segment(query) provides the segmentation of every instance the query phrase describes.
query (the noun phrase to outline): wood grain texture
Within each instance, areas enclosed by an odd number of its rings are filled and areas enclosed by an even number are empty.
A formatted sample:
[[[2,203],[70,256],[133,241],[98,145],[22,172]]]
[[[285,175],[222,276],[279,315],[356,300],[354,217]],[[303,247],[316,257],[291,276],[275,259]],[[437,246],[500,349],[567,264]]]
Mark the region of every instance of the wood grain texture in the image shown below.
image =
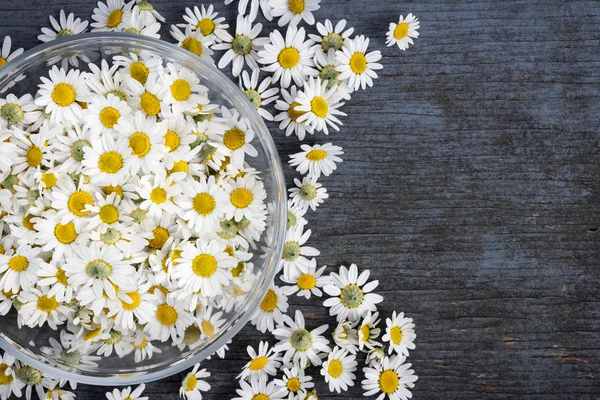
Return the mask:
[[[382,50],[384,68],[373,89],[355,94],[343,110],[348,113],[341,133],[308,138],[307,143],[330,141],[345,148],[344,162],[334,176],[322,179],[331,196],[328,202],[308,217],[314,233],[310,243],[321,250],[320,264],[333,265],[356,263],[380,280],[379,292],[386,298],[379,308],[385,318],[394,310],[405,311],[417,323],[417,348],[409,357],[419,377],[414,395],[418,399],[600,399],[600,274],[598,270],[600,210],[599,112],[600,88],[600,2],[563,0],[461,1],[439,0],[392,1],[322,0],[323,6],[316,14],[317,20],[346,18],[356,31],[372,38],[372,48]],[[93,0],[0,2],[0,37],[10,33],[18,47],[33,48],[41,26],[48,26],[47,14],[57,15],[62,8],[88,18],[94,6]],[[207,362],[213,388],[206,399],[235,397],[236,376],[246,359],[245,346],[258,342],[257,332],[249,325],[236,338],[226,361]],[[421,35],[415,47],[406,52],[384,46],[388,23],[411,11],[421,19]],[[333,322],[318,300],[289,299],[293,309],[303,309],[310,327]],[[146,386],[151,399],[176,399],[182,374]],[[171,23],[180,22],[183,9],[197,2],[158,0],[153,4]],[[271,124],[283,161],[300,148],[296,138],[287,138]],[[316,370],[311,370],[322,398],[360,398],[362,391],[356,387],[342,395],[330,394]],[[82,386],[76,391],[80,399],[102,399],[106,388]],[[217,1],[214,6],[233,24],[237,8]],[[289,183],[295,175],[290,167],[285,168]],[[167,39],[168,29],[163,25],[162,36]],[[265,24],[270,31],[276,23]]]

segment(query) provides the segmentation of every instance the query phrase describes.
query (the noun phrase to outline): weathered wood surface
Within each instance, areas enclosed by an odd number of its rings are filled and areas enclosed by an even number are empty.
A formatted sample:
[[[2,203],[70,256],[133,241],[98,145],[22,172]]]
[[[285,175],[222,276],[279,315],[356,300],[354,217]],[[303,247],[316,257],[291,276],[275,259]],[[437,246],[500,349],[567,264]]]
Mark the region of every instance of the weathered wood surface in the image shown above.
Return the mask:
[[[308,143],[331,141],[345,148],[344,162],[334,176],[323,180],[332,198],[308,219],[314,232],[311,242],[323,252],[318,262],[333,265],[355,263],[370,270],[380,282],[379,292],[387,298],[380,308],[385,317],[394,309],[405,311],[417,324],[417,348],[409,358],[420,378],[414,394],[416,399],[600,399],[600,274],[598,270],[600,209],[599,113],[600,87],[600,3],[596,1],[534,0],[510,1],[395,1],[323,0],[323,8],[316,13],[317,20],[346,18],[358,33],[372,37],[372,49],[382,49],[384,69],[372,90],[355,94],[344,110],[349,114],[340,133],[309,138]],[[33,48],[41,26],[49,26],[47,17],[63,8],[85,18],[92,14],[94,0],[0,2],[0,37],[10,33],[18,47]],[[235,377],[246,360],[245,345],[257,343],[256,331],[249,325],[237,337],[226,361],[206,363],[213,374],[208,399],[233,397],[237,384]],[[421,18],[421,35],[415,47],[406,52],[384,46],[387,23],[411,11]],[[292,307],[303,309],[311,326],[333,321],[319,302],[291,298]],[[182,374],[146,386],[150,399],[176,399]],[[198,4],[190,1],[154,1],[154,5],[172,23],[179,22],[185,6]],[[283,160],[298,149],[298,142],[271,126]],[[77,398],[102,399],[105,388],[80,386]],[[330,394],[323,383],[317,384],[322,398],[361,398],[359,387],[343,395]],[[237,8],[215,1],[216,9],[233,22]],[[287,167],[289,183],[295,174]]]

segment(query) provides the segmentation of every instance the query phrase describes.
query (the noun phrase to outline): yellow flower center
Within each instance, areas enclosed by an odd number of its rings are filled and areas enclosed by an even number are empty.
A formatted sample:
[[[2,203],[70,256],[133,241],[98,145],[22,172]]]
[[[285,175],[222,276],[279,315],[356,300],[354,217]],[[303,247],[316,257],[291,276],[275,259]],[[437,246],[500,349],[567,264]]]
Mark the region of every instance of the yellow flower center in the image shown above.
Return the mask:
[[[241,130],[237,128],[232,128],[225,133],[223,138],[223,142],[228,149],[235,150],[241,148],[245,143],[245,133]]]
[[[55,86],[51,94],[52,99],[58,106],[63,107],[69,106],[75,102],[76,95],[75,91],[71,85],[66,83],[59,83],[55,85]]]
[[[114,9],[109,15],[107,19],[107,27],[110,28],[115,28],[121,23],[123,15],[123,13],[121,9]]]
[[[0,68],[4,66],[7,62],[7,60],[5,58],[1,57],[0,58]]]
[[[112,107],[106,107],[102,109],[99,115],[100,122],[107,128],[112,128],[118,121],[120,117],[120,114],[118,110]]]
[[[37,307],[40,311],[45,312],[47,313],[57,309],[59,305],[54,296],[49,297],[45,295],[42,296],[37,299]]]
[[[54,229],[54,235],[59,242],[63,244],[69,244],[75,241],[77,237],[77,233],[74,225],[71,221],[66,224],[57,224]]]
[[[206,278],[212,276],[215,272],[217,268],[217,260],[213,255],[209,254],[200,254],[193,259],[192,264],[192,269],[195,274],[201,277]]]
[[[398,24],[397,25],[394,30],[393,35],[396,40],[400,40],[404,38],[408,35],[409,30],[409,26],[407,22],[402,22]]]
[[[88,331],[84,336],[84,340],[87,341],[92,339],[98,336],[101,332],[101,327],[98,327],[98,328]]]
[[[160,249],[168,239],[170,236],[168,231],[164,228],[159,226],[155,228],[152,232],[153,232],[153,237],[149,242],[150,247],[154,248],[155,249]]]
[[[136,132],[130,137],[129,142],[129,146],[132,150],[133,154],[139,157],[143,157],[148,154],[151,148],[151,144],[150,139],[146,133],[140,132]]]
[[[328,367],[328,373],[331,377],[336,378],[337,378],[342,374],[343,368],[341,361],[334,359],[329,362]]]
[[[123,190],[121,186],[119,185],[112,186],[114,185],[104,186],[104,192],[107,196],[113,193],[116,193],[119,197],[124,198]]]
[[[362,325],[360,332],[361,330],[362,339],[365,343],[366,342],[369,340],[371,332],[370,333],[370,329],[368,325]]]
[[[188,37],[182,42],[181,46],[185,49],[194,54],[198,56],[201,56],[203,50],[201,42],[200,42],[196,39],[192,37]]]
[[[41,181],[44,185],[46,189],[50,189],[51,188],[55,185],[57,181],[57,176],[53,173],[43,173],[41,177]]]
[[[178,314],[174,307],[164,303],[158,306],[155,314],[157,319],[161,324],[166,326],[170,326],[174,325],[178,318]]]
[[[304,0],[288,0],[288,6],[291,11],[295,14],[300,14],[304,11],[305,7]]]
[[[62,268],[58,268],[60,269],[57,269],[56,276],[58,282],[66,286],[68,283],[68,279],[65,272]]]
[[[40,165],[42,161],[43,155],[43,154],[40,148],[34,145],[28,149],[26,156],[26,160],[29,167],[36,167]]]
[[[167,198],[167,192],[163,189],[159,187],[153,189],[150,193],[150,200],[155,203],[157,204],[161,204],[165,202]]]
[[[298,50],[294,47],[287,47],[280,51],[278,57],[278,61],[280,65],[284,68],[288,69],[292,68],[296,66],[300,60],[300,55]]]
[[[186,391],[190,391],[196,388],[197,383],[197,379],[195,375],[190,375],[187,379],[186,381],[185,388]]]
[[[251,400],[270,400],[270,397],[265,394],[259,393],[255,395],[254,395]]]
[[[35,231],[35,229],[32,219],[36,217],[35,216],[31,214],[27,214],[23,219],[23,226],[29,230],[34,231]]]
[[[261,370],[268,364],[269,360],[267,357],[263,356],[259,356],[251,361],[249,367],[250,371],[259,371]]]
[[[237,208],[246,208],[251,204],[253,199],[253,195],[251,191],[247,189],[243,188],[238,188],[233,191],[230,196],[230,200],[232,204]]]
[[[8,267],[12,270],[16,272],[21,272],[28,268],[29,262],[28,260],[25,256],[19,255],[10,258],[8,262]]]
[[[149,115],[153,116],[157,115],[160,111],[160,102],[158,98],[153,94],[146,91],[145,93],[140,96],[140,105],[144,112]]]
[[[298,287],[302,290],[309,290],[314,288],[316,284],[316,280],[314,276],[311,274],[303,274],[298,278],[297,283]]]
[[[190,85],[186,80],[182,79],[177,79],[171,84],[170,89],[173,98],[177,101],[184,101],[188,99],[191,95],[191,89]]]
[[[187,173],[189,169],[189,164],[185,161],[181,160],[174,163],[173,168],[169,170],[169,174],[171,174],[181,172]]]
[[[231,273],[233,277],[237,277],[241,274],[244,269],[245,265],[245,263],[241,262],[239,262],[236,267],[234,267],[231,271]]]
[[[294,101],[290,105],[287,112],[288,113],[288,117],[294,122],[296,122],[298,118],[305,114],[307,112],[303,111],[299,111],[295,109],[295,107],[300,105],[299,103]]]
[[[143,349],[147,344],[148,343],[146,337],[145,339],[145,336],[139,344],[135,344],[134,342],[134,348],[137,349]]]
[[[71,212],[76,216],[80,217],[88,215],[90,211],[86,209],[86,205],[93,205],[93,200],[92,196],[88,193],[83,191],[77,191],[70,195],[68,202],[68,207]]]
[[[200,31],[203,36],[207,36],[213,33],[215,28],[215,24],[212,20],[208,18],[204,18],[197,23],[196,28],[200,30]]]
[[[153,285],[149,290],[150,293],[155,293],[156,290],[158,290],[166,297],[169,293],[168,289],[161,285]]]
[[[366,58],[364,54],[359,52],[356,52],[351,56],[350,61],[350,66],[352,71],[356,74],[360,74],[364,73],[367,67],[367,62]]]
[[[290,378],[289,378],[286,384],[287,389],[291,392],[295,393],[296,392],[300,389],[301,385],[301,383],[299,379],[294,377]]]
[[[132,77],[141,83],[145,84],[148,78],[150,72],[147,66],[143,62],[137,61],[132,63],[131,62],[129,69],[131,77]]]
[[[167,130],[166,134],[164,135],[165,145],[169,148],[170,152],[174,151],[179,147],[180,143],[180,139],[179,135],[175,132],[171,130]]]
[[[204,320],[201,322],[201,326],[202,330],[207,337],[211,337],[214,336],[215,332],[215,328],[213,324],[208,320]]]
[[[132,291],[134,292],[130,292],[126,293],[130,298],[132,301],[131,303],[127,303],[122,300],[121,301],[122,305],[125,310],[131,311],[135,309],[139,306],[141,301],[141,297],[139,293],[136,291]]]
[[[0,246],[0,255],[4,255],[5,254],[5,250],[3,245],[1,243]]]
[[[387,394],[394,393],[398,389],[399,383],[399,378],[397,373],[393,370],[386,370],[380,374],[379,381],[378,381],[381,391]]]
[[[311,161],[320,161],[326,158],[327,154],[327,152],[323,150],[319,149],[317,150],[312,150],[307,154],[306,158]]]
[[[261,309],[262,309],[267,312],[272,312],[276,309],[278,302],[278,297],[275,291],[271,289],[270,288],[267,292],[260,305]]]
[[[324,118],[327,116],[329,107],[327,102],[324,98],[319,96],[315,96],[311,101],[311,110],[317,117]]]
[[[123,158],[121,154],[117,152],[113,151],[108,152],[104,153],[99,157],[98,162],[98,167],[100,171],[108,174],[112,174],[116,173],[122,169],[123,165]]]
[[[12,374],[8,375],[6,373],[7,368],[8,370],[8,365],[4,363],[0,365],[0,386],[4,385],[8,385],[12,383],[14,378],[13,378]]]
[[[119,213],[117,208],[112,205],[108,204],[101,207],[99,212],[99,216],[102,221],[106,224],[112,224],[117,221],[119,217]]]
[[[216,202],[213,196],[207,193],[198,193],[194,198],[192,202],[193,207],[195,211],[199,214],[204,216],[212,213],[216,206]]]
[[[402,332],[401,328],[397,326],[393,326],[390,330],[390,335],[391,341],[395,344],[399,344],[402,340],[403,333]]]

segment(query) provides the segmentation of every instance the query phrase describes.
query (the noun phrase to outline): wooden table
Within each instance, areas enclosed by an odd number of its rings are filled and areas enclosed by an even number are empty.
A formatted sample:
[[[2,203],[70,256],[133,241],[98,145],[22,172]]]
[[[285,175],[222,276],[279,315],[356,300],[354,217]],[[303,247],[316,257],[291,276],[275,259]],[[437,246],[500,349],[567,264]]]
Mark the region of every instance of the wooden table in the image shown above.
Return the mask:
[[[317,20],[346,18],[358,33],[371,37],[372,49],[382,50],[384,69],[372,90],[356,93],[344,108],[347,113],[341,133],[309,138],[308,143],[330,141],[345,148],[344,162],[335,175],[323,180],[331,196],[328,202],[308,217],[314,233],[310,243],[321,250],[320,264],[336,265],[354,263],[371,270],[385,299],[379,308],[385,317],[395,310],[407,312],[417,322],[417,349],[409,356],[419,377],[414,395],[418,399],[600,399],[600,278],[599,207],[600,172],[598,127],[600,123],[600,3],[596,1],[535,0],[485,1],[393,1],[323,0],[323,6],[316,14]],[[91,0],[25,0],[0,3],[0,36],[10,34],[18,47],[33,48],[42,26],[49,26],[48,13],[57,16],[61,7],[89,19],[95,2]],[[237,384],[235,377],[247,358],[245,346],[259,342],[256,330],[248,325],[237,337],[226,361],[205,363],[212,373],[210,399],[234,397]],[[415,47],[406,52],[384,46],[388,23],[411,11],[421,19],[421,35]],[[306,313],[309,326],[334,322],[320,302],[292,297],[291,304]],[[146,386],[150,399],[175,399],[183,373]],[[153,4],[172,23],[180,22],[184,8],[198,2],[161,0]],[[270,125],[284,162],[299,149],[299,142]],[[82,386],[76,391],[79,399],[101,399],[107,388]],[[323,383],[317,384],[322,398],[361,398],[359,386],[343,395],[330,394]],[[216,0],[216,9],[232,23],[237,9]],[[290,167],[285,168],[289,183],[295,175]],[[167,24],[160,31],[170,41]]]

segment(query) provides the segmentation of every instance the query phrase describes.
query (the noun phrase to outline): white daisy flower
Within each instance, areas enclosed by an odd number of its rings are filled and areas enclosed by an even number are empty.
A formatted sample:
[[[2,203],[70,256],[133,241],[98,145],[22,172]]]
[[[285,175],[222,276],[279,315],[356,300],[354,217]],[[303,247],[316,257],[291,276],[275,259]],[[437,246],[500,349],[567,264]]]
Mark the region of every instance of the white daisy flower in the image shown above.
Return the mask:
[[[264,45],[264,49],[258,52],[259,62],[266,65],[262,70],[273,73],[273,83],[280,82],[283,88],[287,88],[293,80],[296,85],[302,86],[306,78],[309,71],[313,70],[314,65],[313,58],[310,48],[313,45],[310,39],[305,41],[305,32],[304,28],[296,28],[294,25],[287,28],[285,40],[280,32],[276,30],[270,33],[270,43]]]
[[[273,381],[276,387],[278,387],[287,398],[289,400],[304,399],[307,394],[308,389],[314,388],[314,383],[312,382],[312,377],[305,375],[304,369],[298,368],[295,364],[290,368],[284,366],[281,371],[282,371],[283,375],[281,379],[276,379]]]
[[[44,77],[40,77],[42,82],[39,86],[38,96],[35,100],[35,104],[43,108],[45,113],[50,115],[50,119],[55,122],[67,125],[76,125],[83,118],[83,111],[80,102],[86,102],[89,98],[89,93],[79,70],[73,69],[66,72],[64,68],[58,69],[55,65],[49,71],[49,78]]]
[[[340,131],[338,126],[343,124],[335,115],[346,116],[344,112],[338,110],[344,103],[339,101],[340,97],[336,87],[327,90],[327,82],[322,82],[320,78],[315,79],[311,77],[304,85],[303,92],[299,92],[296,101],[300,104],[294,109],[305,113],[298,118],[298,122],[305,122],[317,131],[322,131],[326,134],[329,134],[328,125],[337,131]]]
[[[137,190],[142,201],[138,206],[143,210],[147,210],[148,214],[153,217],[159,217],[166,212],[173,214],[179,212],[179,207],[172,201],[182,192],[182,187],[175,180],[173,176],[166,176],[165,170],[157,172],[155,175],[146,175],[140,178]]]
[[[47,288],[41,291],[39,289],[31,288],[28,290],[22,290],[18,296],[18,301],[22,304],[19,309],[19,316],[22,317],[26,325],[32,328],[37,326],[42,327],[46,322],[52,329],[56,330],[58,325],[63,324],[67,319],[71,310],[60,302],[56,300],[55,296],[49,296]]]
[[[322,275],[327,266],[324,266],[317,270],[316,267],[316,259],[312,258],[307,264],[301,264],[297,265],[296,270],[287,280],[284,276],[280,277],[281,280],[292,285],[283,288],[285,294],[289,296],[295,293],[299,296],[303,296],[308,299],[310,298],[312,294],[318,297],[322,297],[322,291],[319,289],[330,283],[329,276],[322,276]]]
[[[370,274],[370,270],[364,270],[359,276],[357,267],[354,263],[348,268],[340,266],[339,273],[332,272],[330,276],[332,284],[324,287],[324,291],[332,297],[328,299],[323,303],[326,307],[330,307],[330,315],[336,315],[338,323],[347,319],[353,322],[361,319],[369,311],[376,312],[376,305],[383,300],[382,296],[371,292],[378,286],[378,280],[367,282]]]
[[[3,186],[6,190],[10,189],[10,191],[15,184],[9,181],[17,182],[18,180],[16,174],[12,174],[12,178],[9,180],[7,180],[11,173],[14,162],[13,158],[18,149],[16,145],[7,141],[12,137],[12,132],[8,133],[0,134],[0,181]]]
[[[323,362],[323,366],[321,370],[321,375],[323,375],[326,383],[328,383],[330,391],[340,393],[348,390],[348,387],[354,386],[354,381],[357,377],[354,373],[357,369],[356,355],[348,354],[348,350],[336,347],[328,355],[327,360]]]
[[[83,218],[89,215],[90,213],[86,206],[94,204],[94,187],[80,183],[78,188],[72,180],[68,179],[56,184],[56,188],[48,195],[51,202],[51,206],[57,211],[57,215],[60,219],[60,224],[66,224],[71,221],[83,221]]]
[[[85,127],[97,135],[112,134],[123,128],[123,124],[131,112],[131,109],[126,102],[110,93],[106,97],[100,96],[94,96],[92,100],[88,102],[88,106],[84,113]]]
[[[56,386],[51,389],[48,389],[45,393],[44,399],[61,400],[74,400],[75,398],[75,393],[65,390],[57,386]]]
[[[391,400],[406,400],[413,397],[409,389],[414,387],[414,383],[418,378],[410,368],[413,364],[405,363],[406,358],[402,356],[395,356],[390,358],[385,357],[380,365],[374,367],[367,367],[363,368],[365,378],[362,382],[362,387],[364,391],[364,396],[372,396],[378,394],[377,400],[382,400],[386,397]]]
[[[166,295],[160,290],[154,290],[156,310],[152,319],[145,325],[144,330],[152,340],[159,340],[163,342],[170,338],[175,341],[180,334],[192,323],[192,317],[171,294]]]
[[[263,183],[255,177],[251,175],[246,175],[237,179],[226,186],[224,188],[229,198],[229,203],[224,214],[226,219],[234,219],[238,222],[245,218],[250,221],[266,218],[266,206],[264,202],[266,194]]]
[[[338,325],[333,331],[332,336],[334,341],[337,346],[346,350],[352,354],[356,354],[358,350],[358,332],[356,328],[356,322],[346,321],[341,321]]]
[[[381,343],[375,340],[379,337],[381,330],[377,326],[380,321],[378,312],[371,313],[371,311],[368,311],[365,316],[358,330],[358,346],[360,350],[371,349],[375,348],[377,346],[381,346]]]
[[[172,214],[163,214],[160,219],[149,218],[147,223],[141,226],[143,230],[152,234],[148,241],[149,246],[154,249],[161,249],[170,237],[177,232],[177,227],[175,223],[175,216]],[[147,214],[145,211],[140,209],[141,213]]]
[[[101,233],[106,232],[108,228],[114,227],[119,222],[127,222],[131,221],[131,217],[127,215],[129,210],[125,208],[119,196],[114,192],[107,196],[105,196],[99,192],[96,192],[96,200],[94,205],[86,205],[86,209],[90,211],[90,213],[87,219],[86,230],[97,230]]]
[[[326,188],[322,187],[322,184],[317,182],[317,178],[315,177],[305,176],[301,181],[294,177],[294,182],[297,187],[289,189],[290,193],[290,200],[292,204],[306,210],[310,207],[313,211],[329,197]]]
[[[166,97],[168,89],[164,84],[163,80],[159,77],[157,73],[150,72],[146,78],[144,85],[138,80],[128,76],[125,81],[125,90],[130,107],[135,110],[144,112],[148,117],[161,117],[169,113],[168,106],[161,101]]]
[[[298,91],[296,86],[292,85],[289,92],[285,89],[280,89],[284,100],[276,100],[275,109],[282,111],[274,117],[274,121],[280,121],[279,129],[284,130],[287,137],[294,133],[296,134],[299,140],[303,140],[307,132],[313,135],[313,130],[312,126],[308,125],[305,120],[299,121],[298,119],[306,113],[295,108],[301,105],[295,100],[298,96]]]
[[[164,143],[168,150],[167,154],[163,161],[166,167],[169,169],[173,168],[175,162],[182,160],[191,150],[190,146],[196,139],[192,132],[194,125],[180,118],[170,118],[172,119],[162,120],[163,124],[166,128],[166,132],[163,137]]]
[[[206,177],[202,175],[199,180],[191,179],[187,179],[182,182],[182,188],[183,194],[175,198],[176,203],[180,208],[180,216],[195,233],[199,234],[216,232],[220,227],[220,220],[225,212],[229,196],[225,192],[216,181],[214,176]]]
[[[367,86],[371,87],[374,79],[378,77],[375,71],[384,68],[381,64],[377,63],[382,57],[380,51],[374,51],[367,53],[367,49],[369,44],[369,39],[361,35],[353,39],[346,39],[342,50],[336,52],[337,61],[341,64],[336,69],[341,72],[339,79],[344,80],[348,79],[348,86],[352,89],[357,91],[360,87],[364,90]]]
[[[53,16],[49,16],[51,24],[54,30],[45,27],[41,29],[42,34],[38,36],[38,40],[45,42],[51,41],[61,37],[71,36],[85,32],[88,25],[88,21],[77,18],[75,20],[75,15],[71,12],[67,17],[63,9],[60,12],[59,22]]]
[[[27,213],[24,208],[14,209],[12,213],[4,217],[2,220],[8,224],[10,233],[18,245],[29,244],[34,243],[37,235],[32,219],[39,215],[32,214],[32,207],[30,207]]]
[[[95,93],[106,98],[110,93],[122,100],[126,100],[124,89],[124,80],[127,76],[123,71],[119,69],[120,65],[116,63],[110,65],[106,60],[102,60],[100,66],[90,63],[88,65],[90,72],[84,75],[86,84],[92,93]]]
[[[230,157],[232,165],[240,169],[244,165],[245,154],[251,157],[255,157],[259,154],[256,149],[251,143],[254,138],[255,134],[248,121],[235,110],[230,110],[224,107],[221,110],[222,114],[221,118],[226,126],[225,131],[222,137],[222,143],[218,143],[211,140],[209,144],[214,145],[222,149],[225,154]]]
[[[106,4],[100,1],[97,3],[98,7],[93,10],[92,18],[95,22],[91,22],[92,31],[118,31],[122,29],[126,20],[131,19],[131,10],[134,4],[134,1],[125,2],[125,0],[106,0]]]
[[[154,353],[162,353],[161,349],[158,348],[153,345],[143,330],[137,330],[136,337],[133,346],[135,351],[134,356],[135,362],[138,363],[146,359],[151,359]]]
[[[106,398],[109,400],[147,400],[150,398],[146,396],[140,397],[142,393],[145,389],[145,385],[141,383],[136,389],[132,390],[132,388],[128,387],[122,390],[115,389],[111,392],[106,392]]]
[[[61,219],[55,210],[50,209],[42,213],[41,217],[33,218],[34,227],[37,232],[36,244],[41,246],[43,251],[52,251],[52,258],[56,260],[60,259],[64,256],[71,256],[78,246],[87,244],[89,237],[89,233],[85,232],[81,225],[80,221],[72,221],[62,224]]]
[[[251,359],[243,368],[241,373],[237,377],[238,379],[247,380],[247,378],[252,377],[272,376],[276,375],[278,369],[281,365],[281,358],[278,352],[275,352],[273,348],[269,348],[269,343],[266,341],[260,341],[258,347],[258,352],[256,352],[252,346],[247,346],[247,351]]]
[[[327,144],[321,145],[316,144],[312,146],[308,145],[301,145],[302,152],[297,153],[290,156],[290,165],[295,166],[297,171],[302,174],[308,173],[309,176],[313,176],[320,177],[321,175],[328,176],[336,170],[337,168],[336,162],[343,162],[339,155],[344,154],[341,146],[335,146],[328,142]]]
[[[23,128],[32,124],[40,118],[41,113],[35,104],[31,95],[27,94],[22,95],[20,98],[11,93],[7,95],[5,99],[0,99],[0,126],[7,128],[17,127],[23,129]]]
[[[206,381],[199,378],[206,378],[210,377],[210,373],[205,369],[200,369],[200,363],[197,363],[182,381],[179,391],[180,396],[188,400],[202,400],[202,392],[208,392],[211,387]]]
[[[84,158],[84,152],[83,148],[91,146],[91,142],[96,136],[88,129],[76,125],[66,129],[65,134],[56,136],[56,140],[52,143],[50,157],[55,162],[57,170],[68,174],[75,173],[80,173],[82,169],[82,162]]]
[[[202,34],[199,30],[194,30],[190,25],[186,26],[183,33],[176,25],[171,25],[170,35],[177,41],[177,45],[197,56],[213,64],[212,56],[214,52],[209,48],[212,43],[210,39]]]
[[[49,287],[47,294],[49,296],[54,296],[58,302],[69,303],[73,298],[73,287],[68,281],[65,270],[54,263],[41,262],[39,270],[35,273],[39,276],[39,280],[36,285],[41,288]]]
[[[273,115],[263,107],[263,106],[273,102],[278,98],[279,88],[275,87],[269,88],[272,82],[270,77],[267,77],[258,85],[259,70],[253,70],[251,77],[247,71],[243,71],[239,83],[240,87],[246,96],[254,106],[262,117],[266,120],[273,121]]]
[[[239,396],[232,399],[233,400],[278,400],[283,398],[283,392],[278,389],[273,382],[267,383],[267,376],[263,376],[259,378],[252,377],[249,383],[242,380],[240,382],[240,389],[235,390]]]
[[[315,77],[319,77],[323,83],[326,83],[326,89],[335,88],[337,96],[345,100],[350,100],[352,91],[348,86],[347,81],[340,79],[341,72],[336,69],[340,64],[336,56],[336,52],[334,49],[330,49],[326,54],[319,51],[316,52],[314,57],[315,69],[308,72],[309,75]]]
[[[200,339],[207,341],[216,335],[221,331],[223,326],[227,321],[223,318],[223,311],[214,311],[213,307],[209,306],[203,306],[197,314],[196,319],[201,329],[201,334]]]
[[[136,6],[139,10],[140,16],[143,20],[145,24],[149,25],[150,24],[158,21],[165,22],[165,18],[156,10],[154,8],[150,1],[146,0],[135,0]]]
[[[401,14],[398,23],[390,23],[386,43],[388,47],[397,44],[401,50],[407,50],[410,45],[414,44],[413,39],[418,38],[419,34],[418,30],[420,27],[420,22],[411,12],[404,18]]]
[[[32,391],[35,390],[39,398],[43,398],[44,393],[44,389],[51,388],[56,386],[56,381],[44,375],[41,371],[23,363],[20,361],[16,361],[13,369],[15,373],[16,378],[26,384],[25,395],[26,400],[30,400]]]
[[[300,226],[304,227],[308,222],[304,217],[307,211],[307,210],[295,204],[293,204],[291,200],[288,200],[287,208],[288,210],[288,217],[287,230]]]
[[[151,37],[157,39],[161,38],[158,32],[160,29],[160,23],[156,22],[149,22],[147,18],[143,15],[141,15],[141,11],[138,7],[134,7],[129,17],[123,23],[121,30],[123,32]]]
[[[131,210],[135,209],[135,203],[139,198],[138,194],[136,193],[139,179],[137,176],[132,176],[123,183],[115,185],[108,185],[101,187],[103,193],[108,196],[114,192],[124,203],[125,207]]]
[[[113,58],[114,64],[122,67],[120,71],[124,72],[132,78],[138,80],[140,83],[145,84],[151,72],[159,73],[162,70],[163,62],[161,58],[155,55],[147,53],[143,53],[139,56],[134,53],[130,53],[126,56],[118,55]]]
[[[309,240],[311,233],[310,229],[303,233],[303,227],[296,227],[287,231],[282,256],[281,266],[283,267],[284,272],[283,276],[288,280],[292,279],[292,277],[300,273],[299,266],[310,267],[311,264],[305,256],[312,257],[320,255],[320,251],[316,248],[303,245]]]
[[[12,174],[16,175],[26,170],[39,170],[43,167],[47,168],[51,167],[51,155],[50,157],[51,148],[47,141],[59,131],[60,127],[49,129],[46,125],[44,128],[37,133],[29,133],[17,128],[11,129],[12,134],[11,141],[17,147],[15,152],[10,155],[13,165]]]
[[[385,350],[383,346],[376,346],[367,352],[366,360],[365,360],[367,365],[371,367],[377,368],[377,366],[381,364],[386,356],[386,354]]]
[[[318,53],[325,55],[329,53],[330,49],[337,51],[341,50],[344,44],[345,40],[349,38],[354,32],[354,28],[351,27],[346,29],[347,20],[343,19],[337,22],[334,27],[333,23],[327,18],[324,23],[317,22],[316,27],[320,35],[309,34],[309,37],[315,44],[312,50],[315,55]]]
[[[137,111],[134,116],[133,120],[124,123],[118,127],[118,131],[121,136],[126,139],[131,155],[131,173],[136,175],[140,170],[145,174],[155,173],[163,168],[161,164],[161,160],[168,151],[164,143],[164,128],[162,124],[156,122],[153,118],[145,116],[143,112]],[[92,182],[95,180],[92,175]]]
[[[5,353],[0,356],[0,397],[4,399],[10,398],[13,394],[19,399],[22,395],[21,390],[25,385],[20,379],[16,379],[14,367],[15,359],[12,355]]]
[[[3,43],[0,55],[0,69],[9,61],[20,55],[24,52],[23,48],[16,49],[11,55],[11,45],[12,45],[10,36],[4,36]],[[16,77],[12,78],[12,81],[7,84],[0,92],[0,94],[11,88],[18,82],[26,78],[26,74],[21,74]]]
[[[280,17],[278,24],[281,28],[282,27],[289,23],[291,26],[295,26],[303,20],[309,25],[312,25],[316,22],[312,13],[320,8],[320,0],[269,0],[269,4],[272,8],[271,13],[272,17]]]
[[[405,318],[403,312],[397,313],[394,311],[391,318],[386,318],[386,332],[382,339],[385,342],[389,343],[388,351],[390,355],[394,351],[400,355],[409,356],[409,349],[411,350],[415,349],[414,341],[416,337],[414,330],[415,325],[412,318]]]
[[[217,64],[219,69],[223,69],[232,61],[232,76],[238,77],[246,63],[252,70],[259,70],[257,62],[258,57],[257,53],[265,44],[269,43],[269,39],[265,37],[258,37],[262,29],[262,24],[258,23],[252,26],[254,19],[250,16],[244,17],[243,14],[239,14],[236,23],[236,31],[234,37],[228,34],[223,37],[223,43],[216,44],[212,46],[212,50],[227,50]]]
[[[213,240],[209,242],[199,238],[195,243],[187,243],[182,246],[181,258],[175,261],[174,277],[178,282],[179,287],[183,288],[189,292],[196,292],[201,291],[203,296],[212,297],[222,293],[222,288],[229,283],[232,274],[226,269],[235,267],[237,264],[237,260],[226,253],[225,250],[226,245],[222,242]]]
[[[271,7],[268,3],[268,0],[243,0],[239,0],[238,7],[238,14],[242,16],[246,14],[248,3],[250,1],[250,8],[249,17],[253,20],[255,20],[258,14],[259,6],[264,17],[269,21],[273,20],[272,19],[271,11]],[[234,0],[225,0],[225,5],[229,4]]]
[[[165,85],[169,88],[163,101],[170,106],[174,115],[178,115],[184,112],[193,110],[199,104],[204,103],[208,103],[208,99],[200,93],[207,93],[207,88],[201,85],[198,76],[194,72],[187,68],[183,67],[178,67],[171,63],[169,63],[164,73],[161,75]]]
[[[226,19],[223,17],[217,18],[219,12],[214,12],[213,5],[209,5],[206,9],[203,3],[200,9],[196,6],[194,6],[193,10],[186,6],[184,18],[183,19],[191,26],[214,43],[218,43],[224,40],[228,35],[226,30],[229,28],[229,24],[223,23]],[[179,26],[185,28],[183,24]]]
[[[39,257],[41,248],[37,247],[32,247],[26,243],[17,247],[13,254],[9,255],[5,254],[0,256],[0,273],[3,273],[0,279],[0,289],[6,292],[11,291],[16,294],[21,290],[28,291],[38,279],[36,274],[39,269],[41,261]]]
[[[148,292],[151,285],[148,283],[138,284],[135,290],[123,293],[120,298],[109,301],[108,306],[110,312],[106,315],[110,318],[114,317],[115,325],[121,329],[134,331],[136,328],[136,324],[145,324],[154,317],[156,310],[156,305],[153,301],[153,295]]]
[[[252,324],[256,326],[257,329],[263,333],[267,331],[272,332],[274,329],[274,323],[283,324],[283,315],[288,311],[288,306],[287,297],[280,288],[272,284],[261,302],[259,307],[254,314],[251,319]]]
[[[328,345],[329,341],[321,335],[327,330],[328,325],[323,325],[309,332],[305,327],[305,322],[301,311],[296,310],[295,317],[293,320],[288,315],[283,315],[283,323],[278,325],[273,334],[280,341],[275,347],[275,351],[285,351],[283,358],[283,363],[286,364],[292,360],[302,366],[306,366],[309,359],[313,365],[321,365],[322,361],[318,354],[323,352],[328,353],[332,350]]]

